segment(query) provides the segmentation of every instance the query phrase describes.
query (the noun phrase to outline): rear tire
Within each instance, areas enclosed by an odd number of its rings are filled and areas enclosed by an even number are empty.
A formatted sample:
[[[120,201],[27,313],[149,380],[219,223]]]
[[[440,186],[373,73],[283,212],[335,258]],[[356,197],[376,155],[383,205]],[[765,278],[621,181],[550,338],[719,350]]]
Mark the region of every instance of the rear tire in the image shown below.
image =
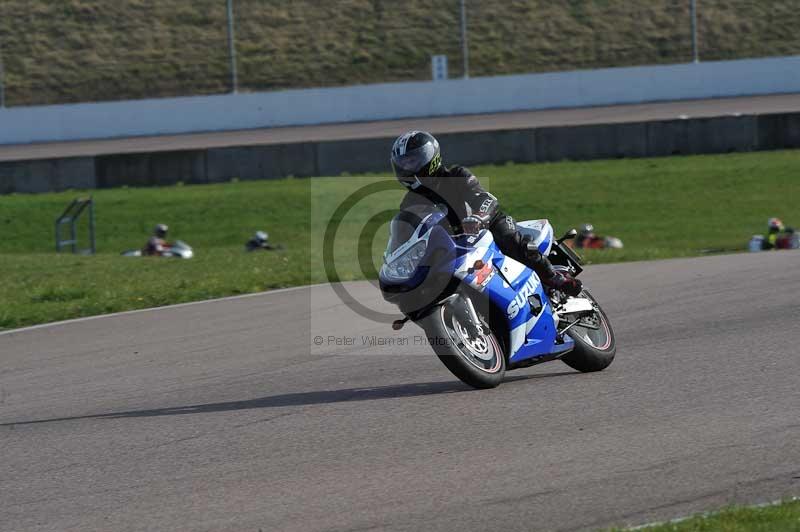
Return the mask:
[[[460,325],[458,316],[447,303],[438,307],[421,319],[418,323],[425,331],[429,342],[437,356],[450,371],[464,383],[475,388],[484,389],[497,387],[503,380],[506,368],[505,356],[499,342],[487,325],[483,324],[484,331],[490,331],[480,338],[474,339],[467,338],[464,334],[464,327]]]
[[[570,336],[575,343],[575,349],[560,359],[572,368],[582,372],[593,372],[600,371],[608,367],[614,361],[616,350],[615,338],[613,331],[606,315],[588,291],[584,290],[580,296],[591,300],[596,308],[596,314],[599,327],[597,334],[590,329],[581,327],[577,325],[568,330],[566,334]]]

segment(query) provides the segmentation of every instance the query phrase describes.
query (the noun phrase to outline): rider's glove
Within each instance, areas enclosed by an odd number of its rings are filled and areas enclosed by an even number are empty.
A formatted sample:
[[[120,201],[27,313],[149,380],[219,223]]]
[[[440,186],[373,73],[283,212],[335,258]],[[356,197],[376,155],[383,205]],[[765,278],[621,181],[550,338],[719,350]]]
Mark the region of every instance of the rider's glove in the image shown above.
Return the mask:
[[[560,272],[554,272],[554,275],[548,278],[542,279],[543,284],[547,287],[561,291],[572,297],[578,296],[582,290],[582,282],[571,275]]]

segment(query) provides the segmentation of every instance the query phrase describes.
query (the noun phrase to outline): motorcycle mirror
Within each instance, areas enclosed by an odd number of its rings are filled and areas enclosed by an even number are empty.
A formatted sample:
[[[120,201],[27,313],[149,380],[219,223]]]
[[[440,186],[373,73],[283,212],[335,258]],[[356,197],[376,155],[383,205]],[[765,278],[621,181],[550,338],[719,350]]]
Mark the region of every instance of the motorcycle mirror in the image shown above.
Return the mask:
[[[558,240],[559,244],[564,242],[565,241],[573,239],[577,236],[578,233],[576,229],[573,228]]]

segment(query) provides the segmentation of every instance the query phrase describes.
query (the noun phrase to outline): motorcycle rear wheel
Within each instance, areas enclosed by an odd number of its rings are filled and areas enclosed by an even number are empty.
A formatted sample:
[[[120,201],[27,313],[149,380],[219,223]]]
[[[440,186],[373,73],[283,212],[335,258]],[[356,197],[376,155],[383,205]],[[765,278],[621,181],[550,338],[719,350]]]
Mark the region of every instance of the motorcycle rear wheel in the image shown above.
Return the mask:
[[[450,371],[464,383],[475,388],[484,389],[497,387],[503,380],[506,368],[505,357],[499,342],[487,325],[483,325],[484,334],[480,336],[468,333],[469,327],[461,323],[463,319],[449,303],[438,307],[417,323],[425,330],[429,342],[437,356]]]
[[[600,371],[608,367],[614,361],[616,350],[615,337],[607,316],[588,291],[584,290],[579,297],[585,297],[591,300],[596,310],[594,318],[598,329],[583,327],[579,324],[570,328],[566,333],[576,342],[573,350],[560,359],[572,368],[582,372],[593,372]]]

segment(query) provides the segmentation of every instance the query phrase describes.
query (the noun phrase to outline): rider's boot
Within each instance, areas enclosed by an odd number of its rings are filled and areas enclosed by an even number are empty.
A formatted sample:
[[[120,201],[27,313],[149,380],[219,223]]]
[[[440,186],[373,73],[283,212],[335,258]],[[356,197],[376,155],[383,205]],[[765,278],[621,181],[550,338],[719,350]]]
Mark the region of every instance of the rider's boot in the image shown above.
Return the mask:
[[[582,282],[570,275],[555,270],[549,260],[539,252],[538,248],[531,242],[529,237],[523,235],[516,229],[516,224],[511,216],[499,213],[490,228],[501,250],[505,254],[534,270],[540,278],[545,287],[558,290],[572,296],[577,296],[582,291]]]
[[[582,282],[567,273],[556,271],[548,259],[540,253],[537,247],[532,243],[526,241],[525,250],[526,250],[524,263],[536,272],[545,287],[561,291],[571,296],[578,296],[582,290]]]

